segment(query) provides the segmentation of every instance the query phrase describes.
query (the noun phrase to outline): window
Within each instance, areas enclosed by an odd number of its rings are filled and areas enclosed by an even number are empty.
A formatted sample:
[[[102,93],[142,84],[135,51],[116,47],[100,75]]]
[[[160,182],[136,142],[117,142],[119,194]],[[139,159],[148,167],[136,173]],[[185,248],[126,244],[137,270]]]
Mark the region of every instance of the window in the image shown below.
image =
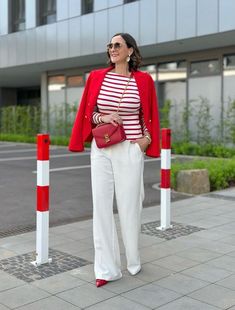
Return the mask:
[[[67,79],[67,87],[69,88],[80,87],[84,86],[84,80],[83,75],[79,75],[77,76],[69,76]]]
[[[94,12],[93,11],[93,2],[95,1],[91,0],[82,0],[81,3],[81,14],[84,15],[90,13]]]
[[[225,57],[224,55],[223,64],[224,72],[224,76],[235,76],[235,55],[226,55]]]
[[[25,30],[25,0],[11,0],[11,19],[12,23],[11,24],[11,28],[12,32],[15,32]]]
[[[48,90],[51,91],[60,91],[65,88],[65,79],[64,75],[60,75],[62,76],[50,76],[48,79]]]
[[[218,74],[220,73],[219,62],[216,58],[215,60],[211,60],[192,62],[191,64],[190,71],[190,75],[193,76],[206,76]]]
[[[39,12],[39,24],[41,25],[48,24],[56,22],[56,0],[38,0]]]
[[[163,63],[158,65],[158,81],[177,80],[186,79],[187,75],[187,69],[186,62],[184,61],[176,61],[178,62],[173,62]]]

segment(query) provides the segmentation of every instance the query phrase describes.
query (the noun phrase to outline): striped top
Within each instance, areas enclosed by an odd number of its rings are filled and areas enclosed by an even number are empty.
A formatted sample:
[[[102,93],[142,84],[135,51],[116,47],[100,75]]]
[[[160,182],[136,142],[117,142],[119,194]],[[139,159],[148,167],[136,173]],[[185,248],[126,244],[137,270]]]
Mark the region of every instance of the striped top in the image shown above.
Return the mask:
[[[148,130],[145,125],[142,111],[141,106],[139,93],[135,79],[132,77],[127,88],[120,104],[118,114],[121,116],[127,140],[134,140],[143,136],[143,133]],[[102,83],[99,95],[98,94],[97,102],[96,111],[93,112],[92,119],[92,123],[98,124],[101,122],[100,117],[102,115],[114,113],[117,111],[119,103],[125,88],[128,82],[129,78],[125,76],[112,72],[108,72],[105,77]]]

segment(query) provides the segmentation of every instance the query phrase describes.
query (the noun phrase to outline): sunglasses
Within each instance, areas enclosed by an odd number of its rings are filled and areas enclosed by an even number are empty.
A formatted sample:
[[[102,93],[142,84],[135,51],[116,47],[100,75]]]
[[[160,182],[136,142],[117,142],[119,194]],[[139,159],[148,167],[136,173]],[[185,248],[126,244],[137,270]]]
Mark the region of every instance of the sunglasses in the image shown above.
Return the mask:
[[[107,44],[107,49],[110,50],[113,48],[119,50],[122,46],[122,44],[118,42],[114,43],[111,43]]]

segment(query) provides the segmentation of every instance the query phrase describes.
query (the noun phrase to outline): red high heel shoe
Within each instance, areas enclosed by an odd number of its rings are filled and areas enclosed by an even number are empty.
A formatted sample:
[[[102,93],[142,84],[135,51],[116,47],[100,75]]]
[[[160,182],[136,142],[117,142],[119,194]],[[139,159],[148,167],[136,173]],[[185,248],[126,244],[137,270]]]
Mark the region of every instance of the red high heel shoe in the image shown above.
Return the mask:
[[[99,287],[100,287],[108,283],[108,281],[101,279],[96,279],[96,286]]]

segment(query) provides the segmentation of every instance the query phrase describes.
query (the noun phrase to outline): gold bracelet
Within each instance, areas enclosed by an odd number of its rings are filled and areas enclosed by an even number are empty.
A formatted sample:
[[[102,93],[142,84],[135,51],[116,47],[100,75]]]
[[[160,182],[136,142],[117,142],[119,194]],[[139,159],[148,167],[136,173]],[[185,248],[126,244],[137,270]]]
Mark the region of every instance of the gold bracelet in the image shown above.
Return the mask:
[[[149,143],[149,145],[152,141],[152,140],[149,135],[144,135],[144,137],[148,139]]]

